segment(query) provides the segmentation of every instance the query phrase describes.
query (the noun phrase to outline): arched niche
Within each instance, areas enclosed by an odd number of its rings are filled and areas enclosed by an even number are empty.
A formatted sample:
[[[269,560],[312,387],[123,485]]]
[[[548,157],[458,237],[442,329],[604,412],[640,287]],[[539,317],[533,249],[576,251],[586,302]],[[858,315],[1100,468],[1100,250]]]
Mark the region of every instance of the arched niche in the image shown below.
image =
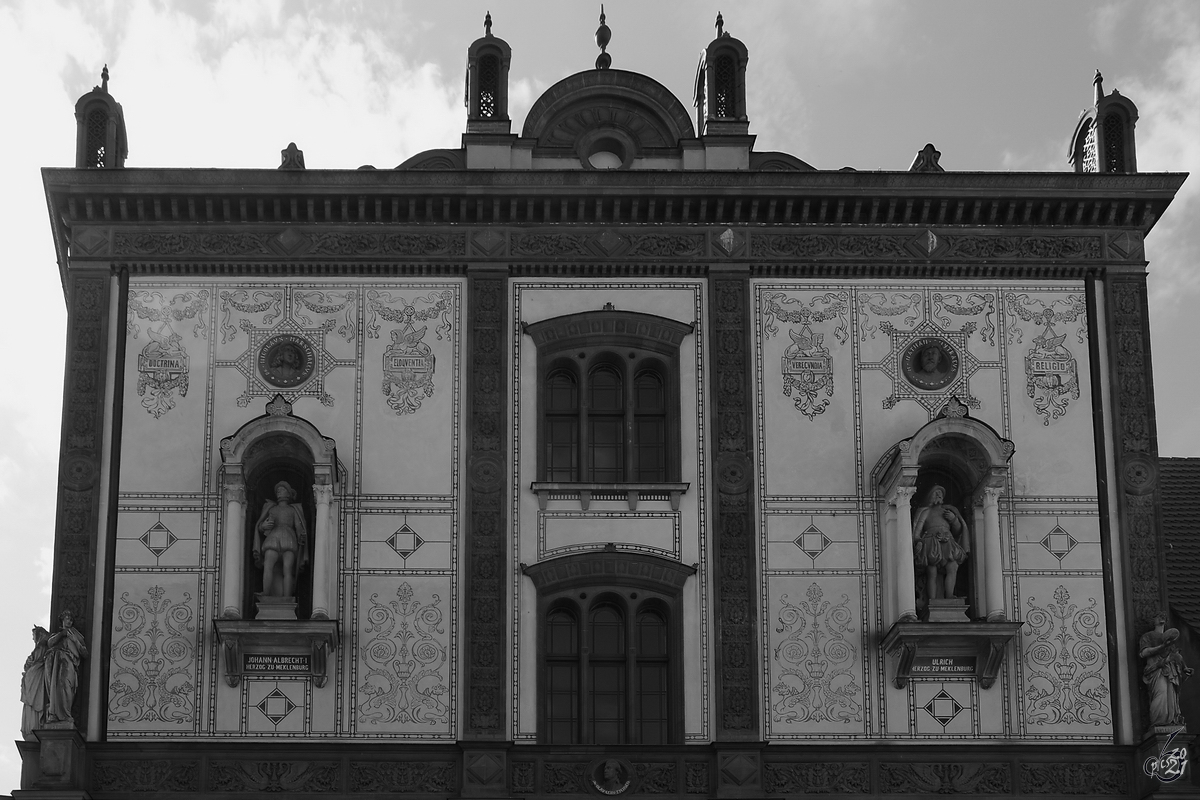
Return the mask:
[[[255,617],[253,597],[259,577],[252,562],[250,540],[265,501],[273,498],[274,486],[280,481],[287,481],[297,493],[296,501],[302,506],[309,534],[307,545],[308,567],[298,576],[296,597],[300,616],[321,619],[336,619],[337,518],[334,498],[340,491],[335,442],[306,420],[292,415],[292,407],[279,395],[267,405],[265,414],[245,424],[235,434],[222,440],[223,538],[220,567],[222,582],[220,617],[227,620]]]
[[[958,508],[967,524],[968,568],[960,572],[954,595],[968,597],[971,618],[998,622],[1006,619],[998,498],[1008,483],[1009,465],[1014,449],[1013,443],[1000,437],[989,425],[966,416],[966,407],[952,400],[943,415],[920,428],[913,436],[896,443],[882,456],[872,473],[872,483],[878,507],[885,581],[884,608],[887,621],[912,622],[918,620],[918,594],[913,552],[913,521],[916,508],[935,483],[946,489],[946,502]]]

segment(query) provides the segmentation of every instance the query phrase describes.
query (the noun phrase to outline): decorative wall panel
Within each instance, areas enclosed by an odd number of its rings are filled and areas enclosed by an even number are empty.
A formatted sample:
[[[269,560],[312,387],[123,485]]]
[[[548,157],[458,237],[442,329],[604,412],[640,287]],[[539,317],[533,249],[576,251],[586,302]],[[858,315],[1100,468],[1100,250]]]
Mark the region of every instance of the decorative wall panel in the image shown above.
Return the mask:
[[[146,278],[132,282],[127,319],[125,417],[116,552],[118,574],[113,626],[113,681],[108,700],[122,700],[126,720],[108,722],[111,736],[137,736],[142,729],[155,735],[338,738],[379,735],[358,722],[364,644],[408,650],[414,672],[419,672],[417,621],[429,606],[442,615],[433,636],[439,648],[436,685],[399,686],[409,675],[407,661],[391,669],[397,683],[377,692],[384,713],[394,711],[389,735],[443,740],[454,732],[458,714],[456,653],[448,647],[457,634],[463,281],[294,279],[286,284],[255,280],[161,280]],[[226,687],[212,631],[225,526],[219,442],[259,415],[276,392],[291,400],[293,414],[310,422],[337,445],[338,481],[332,504],[337,522],[341,644],[330,658],[328,683],[321,689],[304,680],[246,679],[238,687]],[[138,703],[133,671],[126,678],[132,689],[117,686],[123,582],[134,581],[126,614],[148,613],[149,586],[163,586],[161,619],[174,619],[186,579],[194,649],[189,676],[192,695],[185,722],[150,723]],[[398,720],[422,698],[422,725],[414,727]],[[396,615],[368,632],[368,619],[382,607]],[[179,672],[158,691],[181,697]],[[396,593],[406,581],[416,595],[407,607]],[[156,387],[161,382],[154,410],[142,405]],[[149,381],[142,396],[135,389],[142,378]],[[406,623],[415,639],[404,644]]]
[[[1001,680],[986,691],[969,682],[915,677],[903,691],[892,686],[890,660],[876,645],[886,632],[882,603],[894,570],[914,568],[906,551],[898,563],[885,554],[871,475],[883,455],[953,404],[1015,444],[1010,483],[999,494],[1002,570],[1008,619],[1052,619],[1054,589],[1062,583],[1074,597],[1102,575],[1086,316],[1082,284],[825,281],[753,280],[755,422],[757,429],[758,516],[762,521],[760,557],[764,570],[760,600],[770,611],[762,625],[765,700],[769,739],[837,736],[819,714],[787,711],[788,704],[801,709],[805,697],[854,697],[862,716],[842,729],[849,736],[930,739],[1056,735],[1066,738],[1112,740],[1111,719],[1091,718],[1084,724],[1031,725],[1026,708],[1031,662],[1026,653],[1041,633],[1028,625],[1010,652]],[[829,617],[837,608],[858,641],[856,691],[816,693],[834,665],[812,660],[795,645],[836,642]],[[1073,612],[1084,633],[1104,624],[1103,592],[1091,588]],[[1100,696],[1111,683],[1105,658],[1080,690]],[[982,510],[961,508],[974,526]]]

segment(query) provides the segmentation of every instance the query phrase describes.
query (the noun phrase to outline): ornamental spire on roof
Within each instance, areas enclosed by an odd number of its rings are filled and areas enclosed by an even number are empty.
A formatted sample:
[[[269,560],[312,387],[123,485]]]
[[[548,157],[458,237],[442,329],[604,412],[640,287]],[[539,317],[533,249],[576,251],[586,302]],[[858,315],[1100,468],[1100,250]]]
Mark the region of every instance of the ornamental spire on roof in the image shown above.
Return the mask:
[[[596,31],[595,35],[596,43],[601,48],[601,53],[597,58],[595,64],[596,69],[601,70],[609,69],[612,60],[610,55],[606,53],[606,48],[611,39],[611,30],[606,24],[606,19],[602,3],[599,20],[600,24]]]
[[[485,32],[485,36],[492,36],[491,30],[492,26],[492,20],[489,9],[486,13],[484,23]]]

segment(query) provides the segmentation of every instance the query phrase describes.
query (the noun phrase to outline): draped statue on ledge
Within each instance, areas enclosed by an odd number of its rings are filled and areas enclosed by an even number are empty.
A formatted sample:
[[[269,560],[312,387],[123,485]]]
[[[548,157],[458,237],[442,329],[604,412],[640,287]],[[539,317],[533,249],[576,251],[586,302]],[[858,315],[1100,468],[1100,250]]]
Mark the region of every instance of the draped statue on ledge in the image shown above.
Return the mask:
[[[26,660],[21,683],[21,697],[23,705],[22,734],[25,739],[32,739],[34,730],[73,724],[72,708],[78,684],[80,661],[89,655],[83,636],[73,625],[73,613],[65,609],[60,615],[60,629],[52,634],[38,625],[33,628],[34,649]]]
[[[1149,722],[1152,727],[1171,727],[1184,725],[1184,719],[1179,702],[1180,683],[1195,671],[1186,666],[1178,644],[1179,630],[1174,628],[1164,630],[1166,619],[1165,614],[1159,614],[1155,621],[1155,628],[1141,636],[1139,642],[1139,655],[1145,661],[1142,679],[1147,686],[1149,697]]]
[[[933,485],[927,492],[924,504],[917,512],[912,528],[915,564],[919,574],[924,571],[926,600],[953,598],[959,566],[967,560],[967,550],[964,546],[967,525],[960,512],[954,506],[944,503],[945,489],[939,485]]]
[[[266,597],[294,597],[298,573],[306,566],[308,559],[307,534],[303,507],[296,502],[297,494],[287,481],[281,481],[274,486],[276,499],[266,501],[254,529],[253,550],[254,565],[263,569],[262,595]]]

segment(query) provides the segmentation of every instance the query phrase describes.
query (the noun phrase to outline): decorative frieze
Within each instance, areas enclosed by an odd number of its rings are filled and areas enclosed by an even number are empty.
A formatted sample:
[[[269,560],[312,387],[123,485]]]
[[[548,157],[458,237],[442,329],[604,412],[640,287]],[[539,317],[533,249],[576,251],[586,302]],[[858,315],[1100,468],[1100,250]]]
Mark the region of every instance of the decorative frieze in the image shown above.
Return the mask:
[[[466,629],[464,640],[466,661],[467,707],[463,728],[464,738],[498,738],[504,735],[504,673],[503,660],[505,631],[504,560],[504,539],[507,527],[504,490],[507,455],[503,435],[506,407],[504,391],[504,348],[500,345],[507,326],[505,289],[508,281],[502,277],[471,276],[469,280],[469,304],[472,319],[469,340],[470,389],[468,402],[470,439],[467,468],[468,546],[465,604]]]
[[[749,368],[751,357],[747,327],[750,323],[747,279],[721,276],[712,280],[710,292],[710,317],[714,322],[711,356],[716,421],[713,446],[716,456],[716,481],[714,570],[715,580],[713,605],[717,612],[717,635],[718,739],[756,737],[758,729],[756,691],[755,594],[757,585],[754,562],[755,537],[750,492],[752,480]]]

